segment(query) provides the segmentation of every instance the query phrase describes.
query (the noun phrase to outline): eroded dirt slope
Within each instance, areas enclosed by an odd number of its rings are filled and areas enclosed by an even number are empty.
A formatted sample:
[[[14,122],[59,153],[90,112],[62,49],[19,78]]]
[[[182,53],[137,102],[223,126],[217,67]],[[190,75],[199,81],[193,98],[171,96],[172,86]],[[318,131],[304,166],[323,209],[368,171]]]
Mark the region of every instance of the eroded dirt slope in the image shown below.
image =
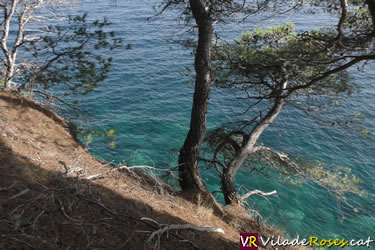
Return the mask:
[[[237,229],[242,220],[225,219],[213,215],[212,210],[202,203],[192,204],[173,192],[165,185],[147,176],[124,169],[113,171],[98,178],[93,177],[114,169],[112,165],[98,160],[87,152],[71,135],[67,126],[63,119],[30,99],[14,94],[0,93],[0,249],[152,249],[158,246],[157,236],[150,242],[146,242],[152,233],[159,228],[160,224],[189,224],[222,228],[225,234],[211,233],[188,230],[173,231],[162,235],[160,242],[160,249],[239,249],[239,233]]]

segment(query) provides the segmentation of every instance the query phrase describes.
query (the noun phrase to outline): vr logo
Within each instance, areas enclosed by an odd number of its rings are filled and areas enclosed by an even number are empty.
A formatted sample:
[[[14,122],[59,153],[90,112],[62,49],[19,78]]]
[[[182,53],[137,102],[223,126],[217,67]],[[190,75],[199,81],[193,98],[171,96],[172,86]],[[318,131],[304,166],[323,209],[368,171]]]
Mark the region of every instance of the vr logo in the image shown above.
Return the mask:
[[[258,233],[240,233],[240,250],[257,250],[258,248]]]

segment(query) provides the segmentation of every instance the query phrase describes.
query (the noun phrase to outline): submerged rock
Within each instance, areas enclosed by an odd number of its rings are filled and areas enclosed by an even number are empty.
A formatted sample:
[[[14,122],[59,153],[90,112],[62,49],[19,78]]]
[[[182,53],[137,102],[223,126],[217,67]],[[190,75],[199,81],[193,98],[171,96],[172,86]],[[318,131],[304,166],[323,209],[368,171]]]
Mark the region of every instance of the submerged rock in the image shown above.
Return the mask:
[[[287,210],[283,212],[285,216],[286,216],[290,219],[297,220],[303,220],[305,217],[305,213],[300,210],[294,209],[290,209],[292,210]]]

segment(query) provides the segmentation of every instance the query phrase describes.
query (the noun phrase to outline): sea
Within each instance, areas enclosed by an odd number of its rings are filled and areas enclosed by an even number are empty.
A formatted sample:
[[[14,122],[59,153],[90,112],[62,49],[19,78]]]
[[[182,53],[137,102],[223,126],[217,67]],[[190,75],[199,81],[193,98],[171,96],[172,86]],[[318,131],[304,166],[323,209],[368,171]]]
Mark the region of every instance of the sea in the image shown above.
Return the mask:
[[[178,42],[188,37],[183,21],[178,19],[179,10],[168,11],[157,16],[159,0],[129,0],[105,1],[81,0],[72,7],[75,13],[87,12],[91,19],[107,17],[112,24],[110,29],[124,40],[125,47],[112,53],[113,65],[107,79],[88,95],[80,98],[80,108],[87,113],[88,123],[94,129],[116,129],[115,148],[107,146],[114,139],[97,137],[89,146],[89,150],[99,158],[120,164],[135,165],[147,165],[159,168],[174,168],[177,164],[178,150],[182,145],[188,132],[194,84],[194,57],[192,48],[183,46]],[[260,142],[294,158],[323,162],[328,168],[349,167],[354,174],[363,180],[361,187],[367,194],[363,197],[348,195],[345,201],[336,199],[325,189],[311,182],[295,185],[283,181],[247,171],[241,171],[235,180],[239,188],[250,190],[258,189],[266,192],[276,190],[278,195],[265,197],[252,196],[248,200],[249,205],[260,214],[264,223],[279,229],[290,239],[297,236],[306,238],[314,236],[323,239],[375,239],[375,135],[364,136],[357,131],[341,126],[328,126],[308,117],[302,112],[287,106],[261,137]],[[347,118],[357,114],[356,126],[366,129],[374,134],[375,112],[375,77],[374,64],[368,64],[360,72],[356,69],[351,70],[352,80],[360,87],[360,91],[347,98],[338,99],[340,104],[328,112],[328,118]],[[286,22],[294,22],[296,30],[310,29],[337,21],[336,17],[324,12],[313,14],[307,11],[265,17],[260,15],[248,18],[245,22],[216,26],[217,33],[228,39],[239,38],[242,31],[248,31],[258,26],[265,27]],[[209,131],[225,123],[247,117],[244,111],[247,106],[233,90],[213,88],[209,105],[207,126]],[[202,166],[201,170],[207,189],[217,194],[218,200],[222,201],[222,196],[216,192],[220,190],[220,179],[215,171]],[[375,242],[370,248],[375,249]]]

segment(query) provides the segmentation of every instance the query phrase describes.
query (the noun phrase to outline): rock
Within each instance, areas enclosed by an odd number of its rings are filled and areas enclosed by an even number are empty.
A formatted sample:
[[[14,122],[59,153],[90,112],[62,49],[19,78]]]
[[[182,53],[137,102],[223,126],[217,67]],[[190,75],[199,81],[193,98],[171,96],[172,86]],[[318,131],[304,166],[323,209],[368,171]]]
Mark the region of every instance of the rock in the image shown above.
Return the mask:
[[[291,210],[286,210],[284,213],[284,215],[288,217],[288,218],[292,220],[292,219],[295,220],[303,220],[305,218],[305,214],[301,210],[293,209]]]

